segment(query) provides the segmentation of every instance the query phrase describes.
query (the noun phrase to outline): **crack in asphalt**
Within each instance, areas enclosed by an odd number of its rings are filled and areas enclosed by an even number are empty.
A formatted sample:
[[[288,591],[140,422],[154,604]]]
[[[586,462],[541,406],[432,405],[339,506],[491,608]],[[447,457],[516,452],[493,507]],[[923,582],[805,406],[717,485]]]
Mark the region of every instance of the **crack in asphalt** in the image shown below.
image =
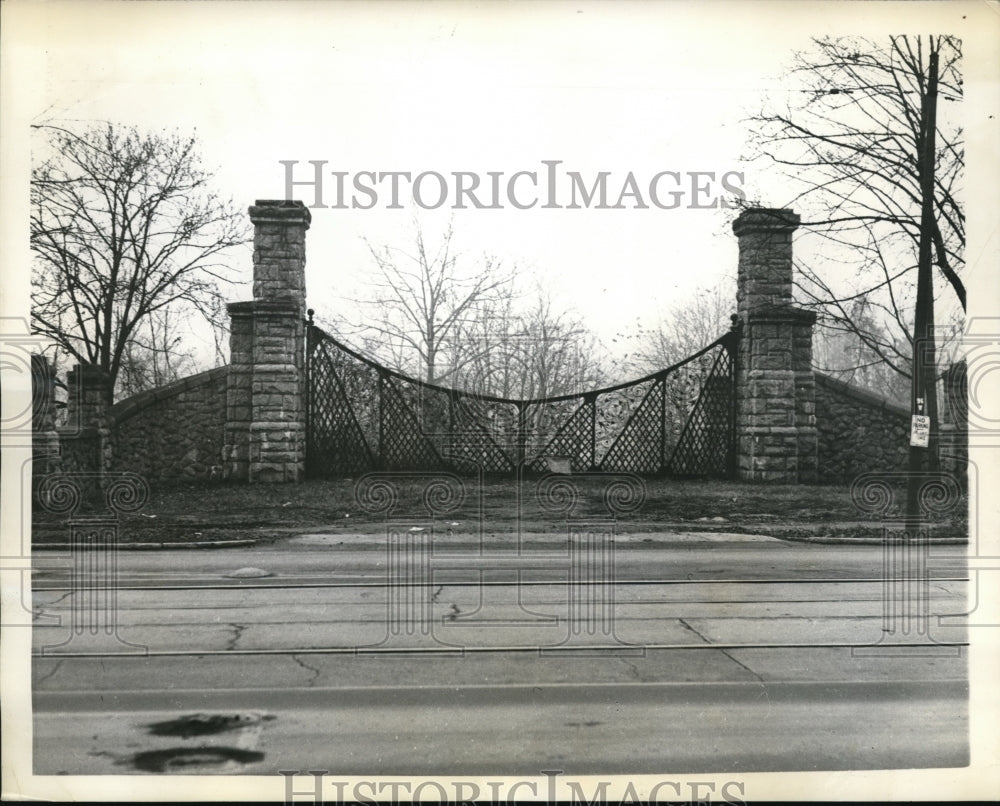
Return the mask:
[[[36,687],[40,685],[55,675],[63,663],[65,659],[59,659],[53,667],[51,671],[37,680],[35,684]]]
[[[641,681],[641,674],[638,668],[635,663],[625,658],[618,658],[629,668],[631,677],[638,681]]]
[[[719,651],[729,659],[749,673],[759,682],[763,685],[765,681],[760,675],[733,656],[725,649],[719,648]],[[696,635],[710,647],[714,645],[702,633],[681,618],[677,621],[685,628]]]
[[[679,618],[678,623],[683,627],[697,636],[704,642],[708,645],[710,643],[706,637],[695,628],[688,623],[684,618]]]
[[[234,634],[225,648],[227,652],[234,650],[243,633],[248,628],[247,625],[231,623],[228,626],[234,630]]]
[[[440,585],[437,589],[432,595],[430,599],[430,603],[437,603],[439,595],[442,593],[444,585]]]
[[[313,673],[313,676],[307,682],[307,686],[312,687],[322,672],[319,669],[307,664],[296,654],[292,654],[291,657],[298,666]]]
[[[728,658],[748,672],[759,682],[763,685],[765,684],[764,679],[756,672],[733,656],[729,651],[722,649],[722,653]]]
[[[54,600],[45,604],[35,605],[31,608],[34,621],[45,618],[50,619],[62,619],[61,614],[49,612],[51,608],[61,603],[66,599],[74,594],[76,591],[70,590]]]
[[[50,607],[60,603],[68,597],[73,595],[76,591],[72,590],[71,589],[58,598],[41,607]]]

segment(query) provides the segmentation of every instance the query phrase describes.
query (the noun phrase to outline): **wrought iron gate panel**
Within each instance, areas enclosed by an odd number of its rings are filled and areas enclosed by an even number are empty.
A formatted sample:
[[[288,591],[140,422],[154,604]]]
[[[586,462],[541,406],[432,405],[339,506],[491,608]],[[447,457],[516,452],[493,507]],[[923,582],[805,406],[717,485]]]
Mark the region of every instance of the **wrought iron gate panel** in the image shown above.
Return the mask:
[[[434,404],[439,402],[431,396],[414,396],[405,394],[411,391],[384,372],[380,379],[381,422],[380,431],[380,446],[381,465],[384,469],[395,470],[445,469],[447,465],[436,442],[440,444],[442,432],[434,428],[439,418],[439,412]]]
[[[600,469],[608,471],[642,473],[654,473],[662,470],[663,454],[663,421],[662,414],[665,379],[657,379],[647,390],[645,395],[629,414],[627,422],[601,461]]]
[[[495,406],[477,406],[475,400],[468,400],[459,395],[451,395],[452,415],[446,457],[456,465],[456,469],[470,471],[481,468],[488,473],[510,473],[516,468],[512,457],[516,455],[516,413],[513,419],[503,417],[504,411]]]
[[[716,476],[723,477],[731,475],[734,468],[734,432],[735,401],[733,377],[733,361],[727,350],[719,350],[708,374],[703,381],[698,398],[687,417],[677,443],[666,465],[667,470],[672,476]]]
[[[607,471],[688,476],[731,477],[735,470],[735,365],[736,333],[730,333],[682,362],[645,378],[586,393],[530,400],[513,400],[449,389],[424,382],[382,366],[350,349],[309,323],[307,343],[307,473],[311,476],[337,477],[372,470],[448,469],[469,473],[511,474],[521,467],[540,472],[552,469],[552,459],[568,460],[572,472]]]
[[[657,384],[656,380],[644,379],[639,381],[601,392],[596,400],[596,453],[599,458],[598,464],[601,469],[625,470],[625,466],[632,464],[631,457],[625,456],[615,447],[624,441],[631,442],[629,435],[629,426],[635,421],[634,416],[644,402],[653,392]]]
[[[569,459],[572,472],[584,472],[596,467],[594,436],[596,410],[595,397],[590,395],[584,397],[583,401],[572,400],[529,406],[529,412],[535,409],[535,433],[537,437],[529,467],[539,473],[549,469],[547,457],[564,457]]]
[[[341,357],[335,346],[327,342],[321,342],[311,345],[309,359],[309,393],[307,397],[307,437],[306,470],[309,476],[321,476],[362,473],[376,466],[371,448],[376,444],[376,434],[369,434],[367,438],[356,412],[366,413],[365,399],[372,401],[377,408],[378,393],[363,395],[361,377],[337,371],[337,362]],[[355,382],[346,390],[344,379]]]

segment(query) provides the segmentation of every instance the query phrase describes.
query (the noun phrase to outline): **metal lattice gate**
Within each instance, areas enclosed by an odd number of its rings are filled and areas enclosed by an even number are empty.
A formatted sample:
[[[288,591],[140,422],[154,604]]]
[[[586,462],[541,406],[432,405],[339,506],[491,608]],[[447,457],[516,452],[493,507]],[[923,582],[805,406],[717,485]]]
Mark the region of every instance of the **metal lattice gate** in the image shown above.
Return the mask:
[[[306,470],[309,477],[337,478],[375,470],[449,470],[461,473],[513,474],[521,467],[540,472],[551,469],[553,462],[567,463],[573,472],[606,471],[691,477],[735,477],[735,361],[737,333],[731,332],[683,361],[644,378],[582,394],[524,400],[488,396],[431,385],[385,367],[361,355],[310,323],[307,341],[308,400]]]

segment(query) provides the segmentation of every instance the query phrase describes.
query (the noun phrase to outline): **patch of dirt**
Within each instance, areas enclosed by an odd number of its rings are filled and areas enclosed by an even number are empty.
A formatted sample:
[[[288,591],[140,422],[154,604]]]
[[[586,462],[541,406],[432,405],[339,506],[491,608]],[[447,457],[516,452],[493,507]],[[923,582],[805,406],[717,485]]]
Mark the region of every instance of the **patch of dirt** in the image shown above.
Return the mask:
[[[687,530],[754,532],[758,534],[791,535],[796,528],[804,535],[835,527],[860,536],[881,534],[877,523],[846,527],[860,520],[847,486],[747,485],[731,482],[695,480],[642,479],[640,507],[609,507],[606,478],[581,476],[558,477],[572,486],[574,494],[563,509],[546,508],[541,479],[525,479],[519,488],[513,480],[487,479],[481,486],[466,479],[452,509],[437,518],[435,527],[444,533],[475,534],[481,519],[493,533],[561,531],[567,519],[616,518],[620,532],[658,531],[670,526]],[[262,543],[309,531],[352,534],[375,534],[384,529],[386,512],[371,512],[356,491],[355,479],[332,481],[310,481],[296,485],[242,485],[223,483],[154,487],[149,501],[140,512],[123,514],[118,529],[120,543],[183,543],[253,539]],[[425,523],[430,519],[421,479],[397,482],[399,495],[389,516]],[[70,542],[70,527],[66,516],[48,513],[35,506],[33,513],[33,543],[39,545]],[[935,534],[967,535],[964,500],[954,514],[935,523]]]

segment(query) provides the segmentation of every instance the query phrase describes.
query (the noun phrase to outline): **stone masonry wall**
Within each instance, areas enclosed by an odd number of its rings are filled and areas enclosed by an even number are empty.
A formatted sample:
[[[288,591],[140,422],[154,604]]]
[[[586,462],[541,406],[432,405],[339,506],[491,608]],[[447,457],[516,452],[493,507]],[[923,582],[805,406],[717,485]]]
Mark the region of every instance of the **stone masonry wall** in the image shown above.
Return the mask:
[[[107,413],[111,444],[109,470],[136,472],[151,482],[195,480],[221,477],[222,452],[226,417],[227,388],[229,367],[220,367],[129,398],[111,407]]]
[[[816,422],[818,433],[819,481],[823,483],[848,483],[862,472],[882,470],[892,471],[907,467],[909,438],[909,411],[905,407],[817,372],[815,378]]]

